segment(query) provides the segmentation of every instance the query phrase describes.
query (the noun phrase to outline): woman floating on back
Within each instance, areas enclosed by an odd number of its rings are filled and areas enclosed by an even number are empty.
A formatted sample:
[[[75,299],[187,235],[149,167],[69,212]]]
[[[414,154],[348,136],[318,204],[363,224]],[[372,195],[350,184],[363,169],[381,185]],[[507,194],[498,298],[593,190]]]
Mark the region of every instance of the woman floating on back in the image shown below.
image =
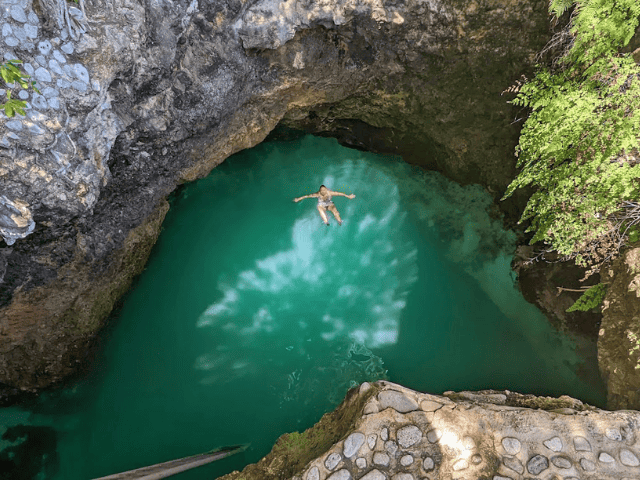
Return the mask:
[[[331,211],[338,222],[340,226],[342,222],[340,215],[331,199],[332,195],[337,196],[343,196],[351,199],[356,198],[354,194],[347,195],[347,194],[327,189],[324,185],[321,185],[318,192],[293,199],[295,203],[307,198],[318,198],[318,202],[317,209],[325,224],[325,225],[329,225],[328,218],[326,212],[327,210]]]

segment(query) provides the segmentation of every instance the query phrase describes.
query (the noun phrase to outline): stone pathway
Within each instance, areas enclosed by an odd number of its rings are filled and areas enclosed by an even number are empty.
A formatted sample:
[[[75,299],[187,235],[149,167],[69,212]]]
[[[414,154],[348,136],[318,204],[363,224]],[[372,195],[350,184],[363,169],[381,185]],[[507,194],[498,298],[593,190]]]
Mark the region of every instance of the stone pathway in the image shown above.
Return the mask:
[[[638,440],[640,412],[630,411],[611,412],[594,409],[582,411],[566,408],[553,411],[507,406],[507,394],[464,393],[452,395],[455,401],[447,397],[422,394],[388,382],[379,382],[377,386],[382,388],[365,406],[354,431],[323,455],[308,464],[301,476],[296,476],[292,480],[467,480],[534,480],[632,480],[640,478],[640,444]],[[361,386],[361,394],[374,387],[366,383]]]

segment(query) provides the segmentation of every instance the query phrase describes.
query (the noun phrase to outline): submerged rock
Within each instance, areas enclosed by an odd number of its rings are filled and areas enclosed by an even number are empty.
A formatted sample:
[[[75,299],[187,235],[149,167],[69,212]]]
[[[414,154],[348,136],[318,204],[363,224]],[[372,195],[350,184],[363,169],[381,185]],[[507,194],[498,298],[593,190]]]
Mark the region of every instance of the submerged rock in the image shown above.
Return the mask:
[[[295,452],[286,448],[288,435],[284,435],[269,454],[259,462],[248,466],[241,472],[232,472],[219,480],[270,480],[280,478],[295,480],[314,478],[323,479],[334,478],[324,459],[339,455],[353,436],[370,437],[381,435],[384,429],[388,430],[391,439],[397,439],[401,448],[393,457],[384,453],[382,444],[361,443],[354,455],[360,460],[360,465],[369,465],[370,470],[364,469],[350,459],[346,459],[340,472],[344,478],[377,479],[467,478],[512,479],[528,474],[548,478],[583,478],[586,472],[589,477],[602,479],[639,478],[640,468],[637,456],[640,452],[640,412],[610,412],[582,405],[581,410],[573,415],[558,414],[544,409],[521,407],[522,395],[504,392],[507,401],[492,402],[497,393],[480,393],[475,399],[452,392],[443,397],[419,393],[389,382],[373,383],[374,388],[360,394],[354,388],[342,404],[313,427],[298,435],[298,442],[306,442],[307,449],[303,452]],[[444,406],[435,412],[423,410],[404,412],[389,408],[373,414],[365,414],[366,405],[390,394],[426,402],[439,402]],[[542,406],[570,400],[567,396],[554,402],[547,398],[527,396],[532,405]],[[608,437],[605,432],[613,429],[624,429],[626,436],[623,443]],[[421,432],[413,436],[417,441],[406,444],[401,441],[409,430]],[[443,433],[435,442],[429,441],[427,432],[435,430]],[[318,437],[327,440],[321,444],[317,442]],[[583,445],[593,446],[588,452]],[[406,461],[407,457],[417,461]]]

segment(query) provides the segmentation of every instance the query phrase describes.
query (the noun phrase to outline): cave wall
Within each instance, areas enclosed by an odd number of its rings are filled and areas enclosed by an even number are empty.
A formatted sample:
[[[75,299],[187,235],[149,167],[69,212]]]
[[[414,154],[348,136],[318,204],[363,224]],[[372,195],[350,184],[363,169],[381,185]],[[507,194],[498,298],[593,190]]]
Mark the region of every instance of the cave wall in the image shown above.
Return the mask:
[[[37,81],[41,94],[29,92],[27,117],[0,118],[0,249],[0,382],[7,392],[39,389],[62,379],[85,361],[86,346],[102,325],[114,303],[141,269],[159,232],[168,195],[178,184],[202,177],[231,154],[260,143],[278,123],[334,136],[351,145],[403,154],[411,162],[441,171],[462,183],[479,182],[498,198],[515,172],[513,151],[517,138],[517,113],[499,94],[532,65],[534,56],[550,37],[545,0],[354,1],[186,0],[86,0],[83,12],[62,0],[55,0],[70,13],[71,24],[61,23],[31,0],[3,0],[3,18],[5,58],[20,58]],[[518,198],[504,209],[517,211]]]

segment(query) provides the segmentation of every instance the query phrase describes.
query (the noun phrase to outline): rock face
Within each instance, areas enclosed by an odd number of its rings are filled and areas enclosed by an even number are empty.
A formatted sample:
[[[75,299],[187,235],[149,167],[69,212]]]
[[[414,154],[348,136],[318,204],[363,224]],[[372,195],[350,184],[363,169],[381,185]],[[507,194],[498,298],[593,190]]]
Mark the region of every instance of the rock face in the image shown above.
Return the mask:
[[[141,269],[157,235],[166,209],[165,198],[178,184],[201,177],[233,153],[261,142],[278,122],[336,136],[353,145],[402,153],[412,162],[440,170],[460,182],[481,182],[498,197],[514,173],[513,150],[517,133],[513,112],[499,95],[529,64],[549,36],[546,0],[365,1],[185,0],[85,0],[74,6],[64,0],[1,0],[1,40],[4,59],[20,58],[41,92],[17,92],[28,102],[27,117],[0,118],[0,236],[0,371],[0,382],[10,388],[28,390],[48,385],[72,371],[84,355],[84,349],[118,298]]]
[[[613,409],[640,409],[640,247],[636,245],[615,261],[611,267],[602,273],[602,281],[609,284],[604,302],[603,317],[598,340],[598,361],[602,376],[606,383],[608,395],[607,406]]]
[[[225,476],[220,480],[289,478],[293,480],[352,480],[487,479],[498,480],[532,478],[587,478],[632,480],[640,477],[640,413],[600,411],[568,397],[557,399],[519,395],[508,392],[447,393],[443,396],[422,394],[388,382],[378,382],[371,385],[365,383],[357,390],[352,391],[334,413],[326,416],[315,426],[299,435],[298,441],[312,451],[308,459],[295,454],[288,435],[282,436],[270,454],[259,462]],[[340,433],[327,447],[314,442],[319,436]],[[270,465],[278,465],[278,472],[270,471]]]

